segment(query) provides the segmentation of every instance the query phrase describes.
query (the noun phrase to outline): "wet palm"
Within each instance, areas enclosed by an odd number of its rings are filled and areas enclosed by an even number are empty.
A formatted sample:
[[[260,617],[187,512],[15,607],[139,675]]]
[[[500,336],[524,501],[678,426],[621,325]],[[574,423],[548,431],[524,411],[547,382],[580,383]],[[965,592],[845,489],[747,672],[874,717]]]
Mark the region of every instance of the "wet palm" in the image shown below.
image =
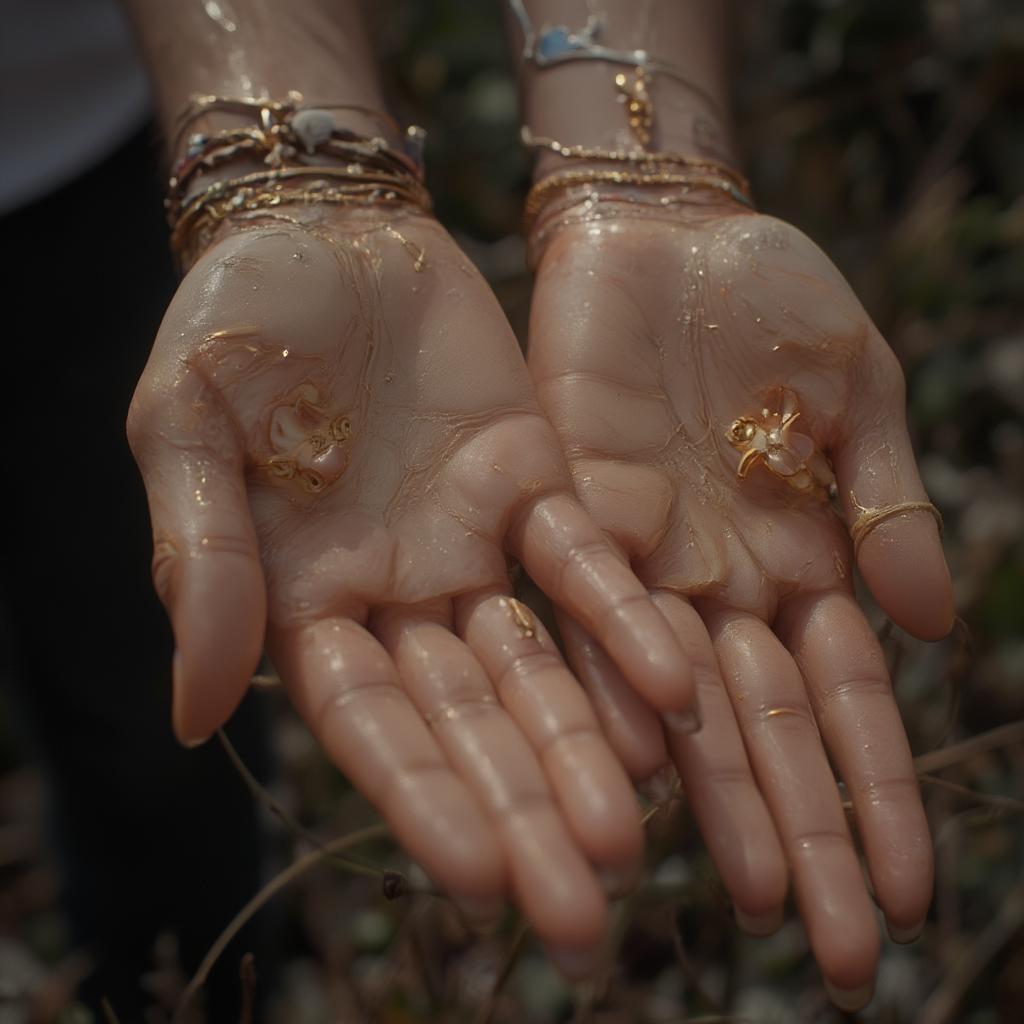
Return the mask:
[[[583,504],[620,546],[671,622],[694,664],[705,727],[696,737],[669,737],[671,753],[741,919],[755,932],[777,922],[790,870],[815,951],[831,984],[852,991],[870,982],[878,952],[877,931],[825,747],[848,785],[878,899],[897,936],[919,927],[931,896],[931,849],[908,749],[877,642],[852,596],[852,556],[848,527],[862,511],[924,498],[904,424],[902,378],[898,364],[841,276],[819,249],[793,228],[765,216],[703,207],[655,221],[606,206],[606,219],[565,225],[551,241],[541,262],[531,324],[530,366],[542,405],[560,433]],[[886,613],[915,635],[937,639],[953,625],[949,581],[933,519],[925,511],[890,518],[864,537],[858,565]],[[590,691],[611,741],[634,777],[648,776],[667,755],[660,725],[588,633],[566,618],[563,629],[571,661]],[[837,503],[827,500],[833,468]]]
[[[602,634],[627,677],[663,710],[686,710],[693,688],[678,642],[646,593],[572,497],[569,473],[551,426],[539,411],[516,343],[485,283],[438,225],[422,216],[389,218],[328,209],[231,229],[190,271],[166,316],[130,416],[130,438],[147,482],[155,535],[154,575],[176,630],[175,725],[183,739],[203,738],[224,721],[245,691],[264,641],[295,703],[329,754],[381,810],[403,843],[468,910],[487,916],[509,882],[538,930],[571,970],[602,938],[605,904],[594,870],[623,885],[635,871],[643,842],[628,779],[605,744],[588,703],[540,625],[509,596],[508,557],[518,557],[555,600]]]

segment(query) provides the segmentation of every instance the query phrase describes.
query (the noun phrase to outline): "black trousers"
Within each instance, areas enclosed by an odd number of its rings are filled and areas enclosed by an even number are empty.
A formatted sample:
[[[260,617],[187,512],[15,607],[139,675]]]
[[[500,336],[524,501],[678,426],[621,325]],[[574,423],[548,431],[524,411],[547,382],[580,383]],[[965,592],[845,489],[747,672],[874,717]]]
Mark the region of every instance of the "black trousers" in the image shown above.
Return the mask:
[[[125,441],[124,422],[130,397],[176,281],[167,250],[155,138],[147,130],[74,184],[0,221],[5,256],[2,427],[7,446],[5,485],[7,522],[0,587],[0,649],[25,752],[44,766],[53,786],[55,840],[75,944],[93,951],[97,966],[81,994],[90,1007],[106,995],[124,1023],[143,1019],[143,1007],[153,1001],[139,986],[161,931],[178,936],[184,970],[191,972],[218,933],[260,884],[260,836],[251,799],[215,741],[196,752],[179,749],[170,732],[170,630],[148,579],[151,544],[144,493]],[[210,1021],[237,1021],[239,956],[254,948],[260,965],[259,936],[249,931],[229,950],[209,987]],[[231,734],[258,775],[266,773],[266,750],[258,707],[247,701],[232,724]]]

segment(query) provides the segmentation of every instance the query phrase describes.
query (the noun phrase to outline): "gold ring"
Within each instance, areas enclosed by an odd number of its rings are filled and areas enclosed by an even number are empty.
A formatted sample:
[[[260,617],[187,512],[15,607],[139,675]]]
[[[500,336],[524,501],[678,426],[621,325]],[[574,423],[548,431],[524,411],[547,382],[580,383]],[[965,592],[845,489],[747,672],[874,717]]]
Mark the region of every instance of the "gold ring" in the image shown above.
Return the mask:
[[[771,392],[762,409],[759,417],[741,416],[733,422],[726,433],[727,440],[742,453],[736,475],[744,480],[755,466],[761,465],[801,494],[811,495],[825,501],[835,493],[835,479],[830,463],[809,435],[793,428],[800,416],[796,395],[786,388],[778,387]]]
[[[897,516],[917,511],[927,511],[934,517],[941,537],[943,530],[943,522],[941,514],[933,503],[926,501],[906,501],[876,508],[867,509],[862,508],[850,529],[855,558],[858,556],[860,547],[868,535],[879,525]]]

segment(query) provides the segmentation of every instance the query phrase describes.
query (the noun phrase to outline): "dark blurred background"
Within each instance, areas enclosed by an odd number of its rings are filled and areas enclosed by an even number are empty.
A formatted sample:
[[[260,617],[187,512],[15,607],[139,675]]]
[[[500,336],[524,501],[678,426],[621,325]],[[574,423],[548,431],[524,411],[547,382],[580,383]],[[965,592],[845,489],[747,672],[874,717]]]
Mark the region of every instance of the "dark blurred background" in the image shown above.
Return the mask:
[[[915,753],[950,750],[924,765],[923,788],[937,846],[937,894],[923,939],[909,947],[886,944],[875,1001],[858,1019],[879,1024],[1014,1024],[1024,1019],[1024,730],[1024,100],[1024,9],[1018,0],[767,0],[740,6],[736,94],[747,167],[760,208],[805,229],[842,268],[906,368],[912,429],[926,485],[942,512],[963,629],[941,645],[918,645],[878,620]],[[155,136],[139,135],[132,158],[116,156],[44,213],[38,205],[3,218],[8,251],[23,258],[10,294],[34,283],[33,238],[59,224],[61,293],[98,334],[133,335],[104,377],[100,410],[69,353],[64,386],[75,411],[32,405],[37,416],[70,418],[81,449],[114,446],[121,454],[99,487],[87,480],[49,517],[39,496],[61,493],[45,477],[16,475],[19,518],[5,551],[0,728],[0,1023],[164,1020],[185,978],[243,900],[310,845],[252,799],[219,747],[179,755],[166,727],[168,633],[162,623],[131,636],[133,614],[161,621],[148,587],[144,504],[121,437],[123,413],[173,282],[163,249]],[[248,938],[228,951],[214,977],[230,995],[206,1018],[212,1023],[265,1019],[276,1024],[587,1021],[628,1024],[731,1020],[814,1024],[845,1019],[829,1006],[795,917],[771,940],[741,937],[684,804],[679,802],[652,817],[650,875],[638,893],[615,908],[614,952],[602,982],[574,992],[563,985],[513,918],[485,940],[468,935],[443,902],[424,895],[383,896],[381,870],[394,869],[414,888],[425,883],[387,841],[365,847],[362,874],[320,867],[276,898]],[[370,12],[398,115],[428,128],[428,174],[439,214],[491,282],[523,338],[531,292],[519,227],[528,175],[498,0],[380,0]],[[365,805],[327,765],[277,692],[251,697],[238,736],[243,755],[292,814],[322,837],[339,835],[373,820]],[[55,355],[75,348],[75,338],[47,339],[47,309],[23,307],[8,363],[12,380],[48,381]],[[121,971],[139,980],[117,1003],[113,991],[124,980],[100,969],[136,902],[167,918],[151,948],[134,948]],[[113,747],[88,710],[91,687],[156,722],[134,750]],[[125,181],[116,214],[87,212],[114,175],[141,160],[153,169],[145,183]],[[239,956],[254,949],[261,1004],[249,1019],[237,1007]],[[57,596],[68,576],[105,603],[98,612]],[[68,764],[89,764],[87,800],[61,780]],[[117,305],[125,286],[145,294],[126,325]],[[107,537],[103,558],[89,563],[81,552],[93,536]],[[164,843],[184,851],[167,871],[156,854]],[[206,808],[180,798],[190,787],[205,791]],[[22,404],[10,430],[34,431]],[[96,1008],[100,990],[109,995],[116,1018]],[[92,622],[88,636],[68,625],[77,615]],[[123,863],[135,865],[131,885],[118,885]],[[93,885],[89,908],[73,886]]]

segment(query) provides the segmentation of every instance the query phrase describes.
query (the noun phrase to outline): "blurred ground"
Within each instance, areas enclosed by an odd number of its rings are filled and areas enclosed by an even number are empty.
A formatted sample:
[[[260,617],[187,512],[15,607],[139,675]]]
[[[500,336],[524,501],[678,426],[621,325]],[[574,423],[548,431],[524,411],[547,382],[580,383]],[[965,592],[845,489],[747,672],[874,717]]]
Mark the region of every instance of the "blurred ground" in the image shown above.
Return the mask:
[[[966,628],[958,637],[931,647],[886,632],[899,697],[915,754],[951,746],[923,786],[939,854],[936,898],[924,937],[912,947],[886,945],[876,998],[860,1019],[879,1024],[992,1024],[1024,1021],[1024,733],[1010,729],[982,742],[969,741],[1024,718],[1024,65],[1024,9],[1015,0],[768,0],[745,9],[737,83],[744,144],[759,206],[807,230],[844,270],[906,368],[912,429],[928,489],[946,517],[946,547]],[[741,937],[682,801],[651,818],[651,874],[639,892],[616,910],[616,948],[603,983],[575,993],[562,985],[527,938],[514,950],[515,918],[484,941],[468,936],[443,902],[428,896],[382,897],[380,869],[401,871],[414,889],[425,884],[386,840],[359,848],[364,874],[317,868],[275,899],[273,913],[283,961],[271,1016],[274,1024],[577,1021],[631,1024],[724,1020],[815,1024],[842,1019],[828,1004],[795,917],[769,941]],[[517,142],[516,100],[496,2],[391,0],[376,5],[377,34],[402,114],[428,127],[430,177],[440,214],[493,283],[517,330],[524,334],[530,289],[518,227],[528,168]],[[14,743],[0,739],[0,979],[45,992],[51,1020],[68,1003],[84,964],[67,944],[42,834],[45,796],[31,767],[13,763]],[[280,774],[272,789],[291,813],[322,837],[341,835],[373,820],[359,798],[330,770],[276,693],[272,693]],[[269,876],[314,847],[267,812]],[[169,937],[151,985],[169,1001],[181,986]],[[0,991],[0,1024],[30,1019]],[[68,1009],[60,1020],[88,1022],[87,1011]]]

